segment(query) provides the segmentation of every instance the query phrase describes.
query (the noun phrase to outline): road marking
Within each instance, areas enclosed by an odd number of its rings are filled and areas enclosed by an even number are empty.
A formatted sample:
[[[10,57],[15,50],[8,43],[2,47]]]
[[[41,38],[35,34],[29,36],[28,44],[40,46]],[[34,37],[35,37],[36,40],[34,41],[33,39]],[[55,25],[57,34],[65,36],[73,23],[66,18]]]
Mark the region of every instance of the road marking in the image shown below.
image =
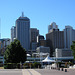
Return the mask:
[[[29,70],[27,71],[31,74],[29,75],[33,75]]]
[[[22,69],[22,74],[25,75],[41,75],[41,74],[33,69]]]
[[[33,69],[29,69],[29,71],[30,71],[32,75],[41,75],[41,74]]]
[[[22,74],[25,75],[30,75],[30,74],[27,69],[22,69]]]

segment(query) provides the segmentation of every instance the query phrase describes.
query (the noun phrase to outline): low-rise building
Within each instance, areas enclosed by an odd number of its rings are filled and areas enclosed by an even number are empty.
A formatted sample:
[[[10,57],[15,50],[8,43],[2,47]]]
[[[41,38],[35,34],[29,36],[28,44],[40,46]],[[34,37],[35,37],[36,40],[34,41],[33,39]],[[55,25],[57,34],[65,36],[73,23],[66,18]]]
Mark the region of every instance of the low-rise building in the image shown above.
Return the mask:
[[[39,46],[41,47],[37,47],[36,52],[41,53],[41,52],[44,53],[50,53],[50,48],[49,47]]]
[[[56,48],[55,51],[56,58],[57,57],[72,57],[73,55],[72,54],[72,50],[68,49],[60,49]]]

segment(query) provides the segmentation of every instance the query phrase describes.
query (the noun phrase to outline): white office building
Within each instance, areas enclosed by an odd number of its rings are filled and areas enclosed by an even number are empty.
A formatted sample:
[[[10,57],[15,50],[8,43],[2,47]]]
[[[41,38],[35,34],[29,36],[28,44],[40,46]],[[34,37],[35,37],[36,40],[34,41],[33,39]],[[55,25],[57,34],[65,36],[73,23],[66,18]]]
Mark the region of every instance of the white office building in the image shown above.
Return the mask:
[[[72,52],[72,50],[68,49],[60,49],[56,48],[55,50],[55,54],[56,58],[61,57],[73,57]]]
[[[71,45],[72,45],[72,41],[75,41],[75,30],[70,26],[65,26],[64,33],[64,48],[66,48],[70,49]]]

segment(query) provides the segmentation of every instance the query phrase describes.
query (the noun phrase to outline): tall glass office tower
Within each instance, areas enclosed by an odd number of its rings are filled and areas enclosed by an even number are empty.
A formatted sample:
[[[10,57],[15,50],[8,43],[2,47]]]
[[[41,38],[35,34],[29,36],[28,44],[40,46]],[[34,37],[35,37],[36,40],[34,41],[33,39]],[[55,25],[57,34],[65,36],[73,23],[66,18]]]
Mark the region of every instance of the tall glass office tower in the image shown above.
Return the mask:
[[[26,49],[26,51],[30,49],[30,33],[29,35],[30,27],[30,19],[28,17],[24,17],[24,14],[22,12],[22,16],[17,19],[16,22],[16,37],[20,42],[22,46],[22,47]]]

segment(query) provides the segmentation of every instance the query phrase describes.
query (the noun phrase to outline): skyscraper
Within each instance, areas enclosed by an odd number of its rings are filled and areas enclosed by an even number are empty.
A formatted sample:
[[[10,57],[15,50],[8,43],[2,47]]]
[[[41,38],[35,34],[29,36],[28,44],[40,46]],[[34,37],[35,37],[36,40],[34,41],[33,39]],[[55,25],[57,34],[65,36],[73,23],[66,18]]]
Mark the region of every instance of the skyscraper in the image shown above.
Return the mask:
[[[72,45],[72,41],[75,41],[75,30],[70,26],[65,26],[64,33],[64,48],[66,48],[70,49],[71,45]]]
[[[39,30],[36,29],[38,28],[30,28],[30,42],[37,42],[37,37],[39,34]]]
[[[59,49],[64,48],[64,31],[55,31],[54,29],[54,31],[47,33],[46,36],[47,46],[50,47],[50,55],[53,56],[53,51],[54,53],[56,48],[61,48]]]
[[[36,29],[38,28],[30,28],[30,40],[31,48],[32,50],[36,50],[37,44],[37,37],[39,34],[39,30]]]
[[[49,32],[53,29],[58,29],[58,24],[57,26],[55,22],[52,22],[51,25],[48,26],[48,32]]]
[[[4,55],[4,53],[8,45],[10,45],[10,39],[8,38],[2,38],[4,39],[0,39],[0,55]]]
[[[42,35],[38,35],[37,38],[37,45],[38,47],[41,46],[41,40],[44,40],[44,36]]]
[[[30,19],[28,17],[24,17],[24,14],[22,12],[22,16],[17,19],[16,22],[16,37],[20,42],[22,46],[22,47],[26,49],[26,51],[30,49],[30,32],[29,34],[30,28]]]
[[[58,48],[64,48],[64,31],[59,31],[58,26],[58,24],[57,26],[55,22],[53,22],[52,24],[51,22],[51,26],[50,24],[48,28],[48,33],[46,35],[46,44],[49,48],[50,46],[50,56],[53,56],[53,52],[55,52],[55,49]]]
[[[37,38],[37,43],[41,42],[40,41],[40,40],[44,40],[44,36],[42,35],[38,35]]]
[[[12,26],[11,31],[11,42],[15,41],[14,40],[15,37],[16,39],[16,27],[14,26]]]

